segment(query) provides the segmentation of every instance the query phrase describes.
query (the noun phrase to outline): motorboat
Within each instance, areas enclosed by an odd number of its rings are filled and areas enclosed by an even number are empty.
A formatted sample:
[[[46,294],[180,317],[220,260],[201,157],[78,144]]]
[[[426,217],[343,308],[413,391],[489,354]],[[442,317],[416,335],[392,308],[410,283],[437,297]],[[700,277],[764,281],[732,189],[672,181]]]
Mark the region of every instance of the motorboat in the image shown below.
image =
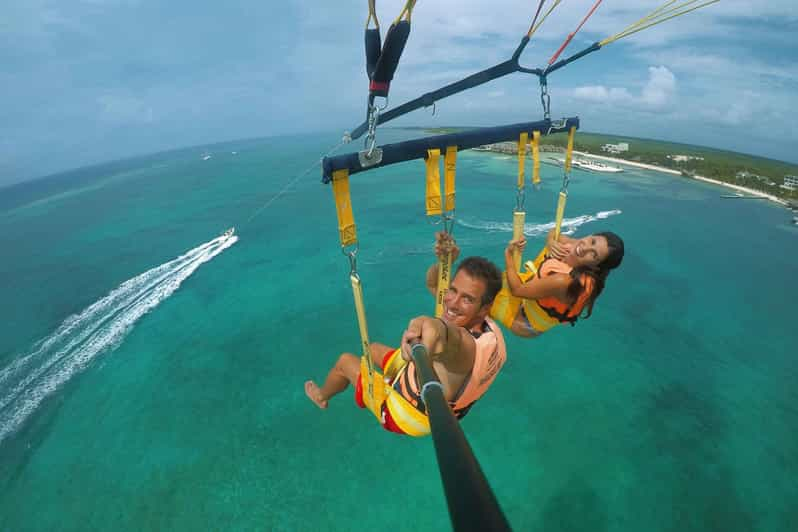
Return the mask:
[[[573,166],[582,169],[592,171],[610,173],[624,172],[622,168],[605,164],[597,161],[581,159],[573,159]]]
[[[581,159],[572,159],[572,166],[585,170],[598,172],[611,173],[616,173],[623,172],[623,169],[619,167],[609,165],[596,161]],[[555,158],[548,161],[544,160],[544,162],[552,162],[559,166],[564,166],[565,159]]]
[[[235,232],[235,227],[229,227],[222,235],[223,238],[227,239],[233,236]]]

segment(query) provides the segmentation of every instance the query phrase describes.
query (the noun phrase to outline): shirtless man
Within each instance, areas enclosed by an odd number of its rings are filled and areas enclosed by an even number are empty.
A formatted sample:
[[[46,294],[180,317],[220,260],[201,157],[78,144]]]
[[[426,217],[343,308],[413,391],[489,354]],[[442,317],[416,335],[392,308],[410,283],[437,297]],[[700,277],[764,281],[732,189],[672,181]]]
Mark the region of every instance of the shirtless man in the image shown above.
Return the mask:
[[[376,366],[381,368],[390,381],[386,383],[387,399],[380,405],[382,426],[387,430],[403,434],[421,436],[429,433],[429,426],[410,352],[412,343],[419,340],[427,346],[432,365],[442,384],[444,395],[457,418],[463,417],[474,403],[483,395],[495,378],[506,359],[506,350],[503,336],[497,324],[488,317],[493,299],[501,288],[501,276],[497,267],[483,257],[469,257],[459,263],[443,302],[444,311],[441,318],[421,316],[411,320],[402,336],[400,348],[394,348],[378,343],[370,344],[371,356]],[[319,408],[326,409],[331,398],[342,392],[351,384],[355,386],[355,400],[359,406],[364,407],[363,392],[360,357],[344,352],[329,372],[322,388],[310,379],[305,384],[305,393]],[[449,236],[440,232],[436,237],[435,252],[439,257],[454,245]],[[428,287],[434,292],[430,281],[436,278],[437,264],[428,270]],[[374,385],[383,385],[382,376],[377,375]]]

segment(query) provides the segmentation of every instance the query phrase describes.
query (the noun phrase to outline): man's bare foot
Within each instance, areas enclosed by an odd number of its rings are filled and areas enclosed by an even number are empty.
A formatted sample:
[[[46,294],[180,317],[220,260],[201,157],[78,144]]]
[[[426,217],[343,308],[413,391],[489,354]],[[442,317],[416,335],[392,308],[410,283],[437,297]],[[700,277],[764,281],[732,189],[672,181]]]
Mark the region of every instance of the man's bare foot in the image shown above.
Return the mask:
[[[305,383],[305,391],[308,398],[312,400],[318,407],[322,409],[326,409],[328,405],[328,401],[323,398],[320,390],[316,383],[310,380]]]

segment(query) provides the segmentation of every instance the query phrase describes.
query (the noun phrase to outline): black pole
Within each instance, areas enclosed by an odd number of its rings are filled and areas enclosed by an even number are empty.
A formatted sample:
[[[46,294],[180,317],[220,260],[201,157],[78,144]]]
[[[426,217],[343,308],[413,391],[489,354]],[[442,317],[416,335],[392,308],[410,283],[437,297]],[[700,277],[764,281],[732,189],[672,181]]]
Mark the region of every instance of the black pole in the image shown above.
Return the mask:
[[[333,171],[346,168],[350,175],[367,170],[410,160],[421,159],[427,156],[427,150],[436,148],[444,151],[446,147],[456,145],[459,152],[482,145],[506,141],[517,141],[521,132],[531,133],[538,130],[542,135],[568,131],[571,126],[579,127],[579,117],[572,117],[558,121],[546,120],[493,127],[480,128],[449,134],[426,137],[397,143],[383,145],[379,147],[381,155],[379,161],[369,165],[364,165],[361,155],[356,152],[324,158],[322,162],[322,183],[331,183]]]
[[[429,362],[424,344],[418,343],[412,347],[412,356],[419,373],[422,397],[427,410],[440,473],[443,483],[453,529],[457,532],[511,531],[511,529],[466,438],[458,421],[453,414],[444,397],[442,387]]]

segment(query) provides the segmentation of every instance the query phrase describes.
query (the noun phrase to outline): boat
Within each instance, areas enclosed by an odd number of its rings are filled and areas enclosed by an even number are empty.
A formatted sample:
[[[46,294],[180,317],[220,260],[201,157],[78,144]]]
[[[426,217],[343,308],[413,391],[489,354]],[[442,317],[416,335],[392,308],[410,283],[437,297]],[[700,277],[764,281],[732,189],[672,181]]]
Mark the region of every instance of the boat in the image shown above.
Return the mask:
[[[233,236],[235,231],[235,227],[231,227],[227,229],[227,230],[223,232],[222,237],[226,239],[227,239]]]
[[[798,216],[794,216],[793,219],[793,223],[794,225],[798,225]]]
[[[573,159],[573,166],[582,169],[592,171],[610,173],[614,173],[623,172],[622,168],[605,164],[597,161],[581,159]]]
[[[212,156],[209,154],[205,154],[202,156],[202,160],[205,161],[209,160]]]
[[[580,159],[573,159],[572,166],[585,170],[598,172],[613,173],[623,172],[623,169],[619,167],[607,165],[596,161]],[[555,158],[546,162],[553,162],[559,166],[564,166],[564,159]]]

